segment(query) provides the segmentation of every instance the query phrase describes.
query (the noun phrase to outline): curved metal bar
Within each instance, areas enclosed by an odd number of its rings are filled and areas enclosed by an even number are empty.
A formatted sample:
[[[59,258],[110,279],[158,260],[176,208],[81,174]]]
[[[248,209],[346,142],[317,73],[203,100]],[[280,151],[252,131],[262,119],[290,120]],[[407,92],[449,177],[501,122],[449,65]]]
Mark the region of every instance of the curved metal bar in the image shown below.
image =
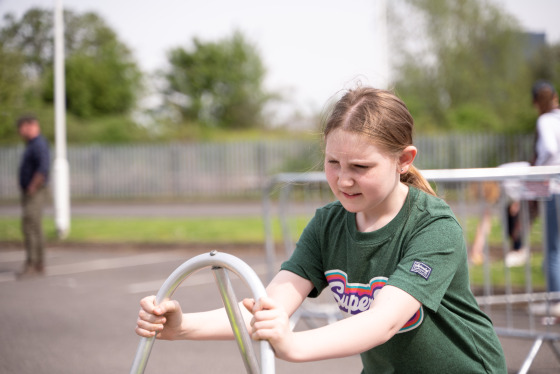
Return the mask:
[[[158,304],[171,297],[177,288],[185,279],[196,271],[208,267],[222,267],[234,273],[248,286],[256,301],[266,295],[265,289],[259,278],[251,267],[237,257],[224,253],[220,253],[216,251],[196,256],[179,266],[167,279],[157,293],[155,302]],[[156,336],[149,338],[141,338],[130,372],[131,374],[136,373],[143,374]],[[267,374],[274,374],[274,354],[271,347],[267,341],[260,341],[260,364],[262,373]]]

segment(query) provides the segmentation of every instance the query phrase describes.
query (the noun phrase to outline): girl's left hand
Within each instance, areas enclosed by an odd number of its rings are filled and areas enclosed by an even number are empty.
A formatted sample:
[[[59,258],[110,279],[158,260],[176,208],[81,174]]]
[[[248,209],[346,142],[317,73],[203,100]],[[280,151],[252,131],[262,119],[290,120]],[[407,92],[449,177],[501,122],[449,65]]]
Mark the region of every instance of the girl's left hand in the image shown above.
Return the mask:
[[[278,358],[290,361],[293,360],[292,356],[294,345],[294,336],[290,324],[289,317],[285,310],[273,300],[268,297],[263,297],[256,302],[252,299],[246,299],[242,301],[244,305],[253,315],[251,322],[252,331],[251,335],[254,340],[268,340],[272,346]]]

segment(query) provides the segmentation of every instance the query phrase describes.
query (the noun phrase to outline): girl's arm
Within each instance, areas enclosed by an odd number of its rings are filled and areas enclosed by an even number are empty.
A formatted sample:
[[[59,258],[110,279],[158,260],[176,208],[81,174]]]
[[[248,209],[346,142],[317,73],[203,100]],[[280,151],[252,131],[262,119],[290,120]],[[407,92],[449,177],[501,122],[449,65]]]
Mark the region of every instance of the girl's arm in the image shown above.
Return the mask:
[[[136,334],[145,337],[152,337],[157,331],[159,339],[172,340],[186,339],[195,340],[209,340],[232,339],[233,335],[230,323],[224,308],[214,310],[206,312],[183,314],[179,303],[174,300],[168,300],[155,307],[155,296],[150,296],[141,300],[141,307],[137,321]],[[311,282],[290,272],[280,271],[274,278],[266,289],[268,297],[272,300],[286,312],[289,318],[301,304],[313,287]],[[249,330],[252,316],[245,308],[240,308]],[[250,308],[255,304],[250,300],[244,300],[244,304]]]
[[[289,322],[286,317],[287,313],[271,298],[263,299],[254,306],[253,333],[253,339],[268,339],[279,358],[295,362],[311,361],[348,356],[360,353],[386,342],[417,312],[421,305],[417,300],[407,293],[393,286],[384,286],[376,296],[370,309],[357,315],[317,329],[293,333],[289,327]]]

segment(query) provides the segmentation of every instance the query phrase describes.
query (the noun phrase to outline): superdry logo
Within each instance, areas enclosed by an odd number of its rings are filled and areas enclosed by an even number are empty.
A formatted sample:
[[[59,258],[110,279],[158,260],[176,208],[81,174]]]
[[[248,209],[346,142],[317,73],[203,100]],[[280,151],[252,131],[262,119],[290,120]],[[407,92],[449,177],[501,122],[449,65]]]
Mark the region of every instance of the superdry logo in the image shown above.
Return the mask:
[[[330,288],[336,302],[345,316],[351,316],[365,311],[369,309],[373,300],[379,291],[386,285],[388,278],[384,277],[375,277],[370,280],[369,284],[353,283],[348,283],[348,278],[346,273],[340,270],[330,270],[325,273]],[[423,322],[423,308],[421,307],[417,312],[401,329],[399,333],[407,332],[418,327]]]
[[[432,271],[432,268],[424,263],[419,261],[414,261],[414,262],[410,271],[419,275],[425,279],[428,280],[429,277]]]

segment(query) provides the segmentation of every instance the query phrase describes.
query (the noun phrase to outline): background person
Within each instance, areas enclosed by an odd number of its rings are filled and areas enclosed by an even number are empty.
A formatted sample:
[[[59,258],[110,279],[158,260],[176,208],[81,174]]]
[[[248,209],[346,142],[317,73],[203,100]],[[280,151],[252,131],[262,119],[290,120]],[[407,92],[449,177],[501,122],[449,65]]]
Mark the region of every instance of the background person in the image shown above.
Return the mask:
[[[535,166],[554,165],[560,165],[560,115],[558,95],[555,89],[551,83],[546,81],[537,81],[532,88],[533,104],[539,115],[536,125],[537,138],[535,148]],[[560,242],[558,214],[558,204],[560,204],[560,195],[554,193],[550,199],[545,202],[546,218],[546,229],[547,245],[545,249],[545,264],[547,279],[547,290],[550,292],[556,292],[560,291]],[[560,317],[560,302],[556,302],[552,307],[550,311],[553,315]]]
[[[503,190],[506,200],[505,205],[505,213],[506,221],[502,223],[506,226],[508,237],[510,244],[510,250],[506,255],[504,261],[506,266],[511,267],[523,266],[529,259],[528,237],[524,237],[529,234],[530,227],[523,229],[521,217],[522,213],[522,207],[526,205],[528,209],[529,226],[531,226],[538,214],[538,202],[531,200],[523,204],[519,191],[518,181],[507,180],[500,183],[489,181],[471,184],[474,190],[472,194],[474,198],[483,198],[483,210],[481,220],[477,226],[475,237],[471,248],[470,261],[475,265],[479,265],[483,263],[484,259],[484,245],[485,245],[492,227],[492,214],[496,205],[500,203],[500,196]],[[497,166],[500,168],[515,168],[530,167],[530,162],[512,162]]]
[[[19,184],[21,191],[22,221],[22,230],[26,255],[26,261],[21,275],[41,274],[44,270],[44,237],[42,227],[42,220],[43,208],[47,194],[46,189],[49,174],[50,164],[49,144],[41,134],[39,122],[34,116],[24,116],[17,120],[18,132],[26,144],[19,168]]]
[[[361,354],[365,373],[506,373],[506,367],[502,348],[489,319],[479,308],[469,286],[467,252],[462,229],[447,204],[436,196],[428,183],[413,165],[417,151],[412,142],[413,120],[404,103],[389,91],[360,87],[346,93],[334,107],[324,130],[325,152],[325,172],[330,188],[338,200],[319,209],[302,234],[292,255],[267,287],[267,297],[256,301],[247,299],[242,302],[253,315],[250,325],[253,338],[269,340],[279,358],[295,362],[312,361]],[[224,309],[201,313],[183,314],[177,301],[166,301],[155,307],[154,296],[142,299],[136,331],[140,336],[149,337],[158,332],[162,339],[217,339],[234,337]],[[347,318],[317,329],[295,332],[291,330],[289,318],[308,296],[314,297],[328,287],[339,308]]]

